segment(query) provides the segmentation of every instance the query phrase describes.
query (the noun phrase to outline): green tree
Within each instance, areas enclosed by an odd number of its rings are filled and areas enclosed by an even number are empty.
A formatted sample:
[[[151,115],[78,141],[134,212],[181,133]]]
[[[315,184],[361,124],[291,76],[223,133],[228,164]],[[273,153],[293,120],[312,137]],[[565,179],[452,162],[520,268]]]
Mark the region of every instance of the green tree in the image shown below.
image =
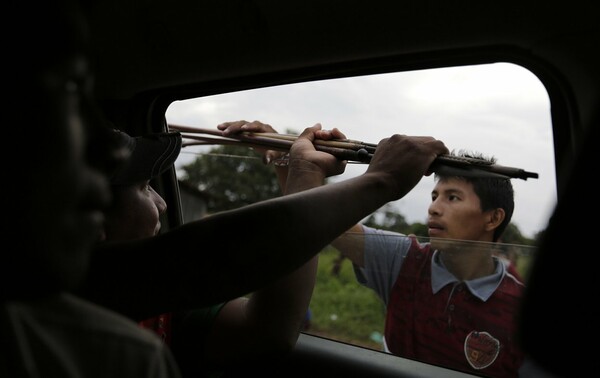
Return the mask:
[[[506,228],[501,237],[501,241],[504,243],[512,244],[533,245],[534,241],[524,236],[519,229],[514,223],[510,223]]]
[[[420,237],[428,237],[428,226],[425,224],[419,222],[415,222],[410,225],[409,226],[405,233],[406,234],[413,234]]]
[[[366,226],[403,233],[410,228],[405,217],[398,212],[397,208],[390,204],[386,204],[381,208],[367,218],[364,222]]]
[[[539,245],[543,238],[545,233],[545,230],[542,230],[535,233],[533,238],[534,240],[534,244]]]
[[[247,147],[227,145],[222,145],[211,149],[208,153],[198,156],[195,161],[181,168],[185,173],[184,181],[201,191],[209,193],[207,205],[208,212],[212,213],[241,207],[256,202],[276,197],[281,195],[279,184],[276,175],[272,166],[263,164],[261,155]]]

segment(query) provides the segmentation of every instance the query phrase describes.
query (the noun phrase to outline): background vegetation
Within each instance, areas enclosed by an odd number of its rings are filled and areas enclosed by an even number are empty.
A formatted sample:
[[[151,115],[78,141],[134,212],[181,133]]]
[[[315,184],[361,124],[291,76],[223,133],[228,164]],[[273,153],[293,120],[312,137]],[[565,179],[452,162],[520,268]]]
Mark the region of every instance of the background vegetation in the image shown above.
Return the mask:
[[[369,289],[359,284],[355,278],[351,263],[346,259],[340,260],[338,251],[330,246],[320,253],[317,280],[310,307],[312,317],[310,327],[306,332],[336,340],[379,350],[383,349],[381,340],[385,315],[385,308],[382,301]],[[340,270],[336,268],[340,263]]]

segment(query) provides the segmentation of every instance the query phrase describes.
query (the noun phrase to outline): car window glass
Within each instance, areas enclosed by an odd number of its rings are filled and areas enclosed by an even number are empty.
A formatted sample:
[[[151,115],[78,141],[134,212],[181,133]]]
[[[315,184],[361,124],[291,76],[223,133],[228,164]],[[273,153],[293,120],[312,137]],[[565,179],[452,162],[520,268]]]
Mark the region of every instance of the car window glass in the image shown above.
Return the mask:
[[[393,134],[430,135],[442,140],[449,149],[473,151],[496,158],[498,164],[537,173],[539,178],[512,179],[515,195],[515,208],[511,223],[503,235],[502,245],[479,245],[480,253],[493,254],[509,274],[517,274],[526,283],[528,265],[535,254],[535,244],[546,226],[556,201],[556,186],[553,142],[548,95],[543,84],[529,71],[513,63],[492,64],[380,74],[269,87],[174,102],[167,111],[167,123],[215,130],[218,123],[237,120],[260,121],[270,124],[280,133],[298,134],[306,127],[319,123],[326,129],[337,127],[350,139],[374,143]],[[248,148],[239,149],[210,145],[184,147],[176,164],[182,198],[182,210],[186,221],[198,218],[208,213],[277,195],[277,184],[271,170]],[[353,266],[332,247],[327,247],[320,255],[318,280],[307,317],[310,321],[306,332],[378,350],[383,350],[385,304],[373,291],[357,283]],[[421,243],[432,242],[427,236],[427,212],[435,179],[426,176],[406,197],[387,205],[362,222],[369,225],[416,235]],[[349,164],[344,174],[328,179],[333,182],[361,174],[367,165]],[[205,176],[202,182],[189,182],[187,169],[200,157],[206,159],[195,168]],[[260,175],[245,175],[245,173],[261,171]]]

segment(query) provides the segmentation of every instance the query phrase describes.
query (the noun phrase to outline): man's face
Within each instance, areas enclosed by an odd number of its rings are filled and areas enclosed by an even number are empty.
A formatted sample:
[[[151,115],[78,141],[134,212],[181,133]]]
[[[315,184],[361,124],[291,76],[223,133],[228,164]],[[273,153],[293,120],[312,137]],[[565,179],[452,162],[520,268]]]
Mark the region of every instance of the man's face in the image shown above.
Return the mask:
[[[32,125],[24,134],[28,151],[34,151],[36,158],[22,163],[15,174],[19,188],[11,198],[21,204],[17,214],[19,221],[17,232],[22,235],[21,242],[29,246],[21,258],[30,265],[32,274],[38,273],[41,277],[62,286],[71,286],[79,281],[86,271],[89,258],[89,249],[98,236],[103,218],[103,210],[110,197],[107,177],[94,167],[104,165],[98,161],[93,162],[89,159],[88,146],[90,142],[102,143],[102,141],[89,139],[91,134],[100,135],[91,121],[95,115],[89,115],[89,87],[85,84],[89,77],[84,58],[76,54],[68,57],[42,72],[34,86],[29,88],[20,106],[30,109],[25,118],[26,122]],[[105,145],[106,156],[109,152],[109,146]]]
[[[492,242],[493,230],[489,231],[489,220],[493,211],[482,212],[479,198],[476,194],[471,183],[457,178],[443,178],[438,181],[432,191],[432,201],[428,210],[428,233],[431,238],[444,238],[462,240],[483,241]]]
[[[104,237],[108,240],[112,241],[119,240],[129,240],[156,236],[159,232],[161,227],[160,216],[167,210],[167,205],[162,197],[150,186],[149,181],[143,181],[131,185],[113,186],[113,203],[110,209],[106,213],[105,233]]]

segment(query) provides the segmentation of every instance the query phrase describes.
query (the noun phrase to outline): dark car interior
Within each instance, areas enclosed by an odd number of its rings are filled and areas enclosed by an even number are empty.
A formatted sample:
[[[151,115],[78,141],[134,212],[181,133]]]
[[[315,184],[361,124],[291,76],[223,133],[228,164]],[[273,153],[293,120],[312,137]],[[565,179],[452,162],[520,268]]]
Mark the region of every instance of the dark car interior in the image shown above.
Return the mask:
[[[92,50],[97,98],[111,122],[134,135],[167,130],[165,112],[173,101],[271,86],[353,76],[501,62],[510,62],[526,68],[538,77],[548,92],[550,103],[558,202],[537,251],[520,313],[520,340],[525,350],[540,367],[555,376],[579,376],[596,368],[595,344],[599,314],[593,301],[597,289],[592,270],[598,264],[598,252],[575,240],[575,227],[586,234],[595,232],[597,203],[592,192],[597,159],[596,144],[600,119],[600,29],[596,7],[592,2],[576,0],[565,3],[509,0],[500,2],[484,1],[304,1],[238,0],[204,1],[144,1],[111,0],[90,2]],[[315,372],[324,376],[405,377],[439,377],[464,376],[454,371],[303,333],[291,355],[256,370],[265,375],[304,376]],[[173,170],[161,177],[158,188],[170,206],[163,228],[174,227],[182,223],[178,183]]]

